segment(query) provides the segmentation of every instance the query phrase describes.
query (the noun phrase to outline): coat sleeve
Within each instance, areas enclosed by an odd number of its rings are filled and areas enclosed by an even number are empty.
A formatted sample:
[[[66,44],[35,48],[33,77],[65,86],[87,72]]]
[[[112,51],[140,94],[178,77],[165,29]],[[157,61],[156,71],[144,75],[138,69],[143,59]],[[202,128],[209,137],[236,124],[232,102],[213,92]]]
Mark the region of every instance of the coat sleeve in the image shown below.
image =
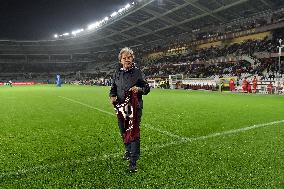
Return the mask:
[[[109,93],[109,97],[116,97],[117,95],[117,86],[115,82],[116,74],[116,73],[113,75],[111,88]]]
[[[145,79],[145,78],[142,72],[141,71],[140,69],[138,72],[138,78],[137,87],[139,87],[141,91],[139,92],[143,95],[147,95],[150,91],[150,89],[149,85]]]

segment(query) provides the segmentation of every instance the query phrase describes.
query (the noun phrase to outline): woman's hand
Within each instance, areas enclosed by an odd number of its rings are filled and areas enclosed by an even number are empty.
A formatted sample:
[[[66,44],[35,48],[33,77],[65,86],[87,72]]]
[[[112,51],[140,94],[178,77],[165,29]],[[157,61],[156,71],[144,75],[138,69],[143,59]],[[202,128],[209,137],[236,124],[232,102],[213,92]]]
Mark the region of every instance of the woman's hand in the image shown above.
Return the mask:
[[[116,96],[114,97],[110,97],[110,100],[112,104],[115,102],[116,102],[117,98]]]
[[[130,88],[129,91],[131,91],[135,93],[138,93],[141,89],[138,87],[134,86]]]

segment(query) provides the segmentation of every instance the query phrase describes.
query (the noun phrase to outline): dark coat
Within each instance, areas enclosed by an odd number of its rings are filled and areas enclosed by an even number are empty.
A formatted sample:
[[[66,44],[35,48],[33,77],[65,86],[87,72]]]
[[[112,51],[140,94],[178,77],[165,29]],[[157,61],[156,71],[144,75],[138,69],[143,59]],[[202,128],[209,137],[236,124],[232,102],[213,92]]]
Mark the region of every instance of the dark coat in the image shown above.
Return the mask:
[[[124,101],[125,94],[131,87],[135,86],[140,88],[141,89],[138,93],[138,99],[139,105],[137,105],[141,108],[143,108],[143,104],[142,95],[146,95],[150,92],[150,88],[148,84],[144,78],[142,73],[140,69],[134,67],[126,71],[122,69],[117,69],[112,79],[112,84],[109,95],[111,97],[117,97],[117,101],[120,103]]]

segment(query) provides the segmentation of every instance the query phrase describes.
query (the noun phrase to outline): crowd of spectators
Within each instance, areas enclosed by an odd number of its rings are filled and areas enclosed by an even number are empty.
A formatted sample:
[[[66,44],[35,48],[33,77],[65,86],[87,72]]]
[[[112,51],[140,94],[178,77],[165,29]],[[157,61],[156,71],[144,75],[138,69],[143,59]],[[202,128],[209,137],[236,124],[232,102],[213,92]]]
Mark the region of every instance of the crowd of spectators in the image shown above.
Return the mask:
[[[247,40],[241,43],[236,43],[218,46],[212,46],[205,48],[197,48],[197,46],[189,48],[185,51],[169,54],[163,53],[153,58],[149,59],[148,54],[166,51],[171,48],[179,48],[185,46],[184,42],[178,43],[174,42],[167,46],[159,44],[149,48],[144,48],[144,46],[139,46],[134,48],[137,66],[141,68],[147,78],[164,77],[168,77],[169,75],[182,74],[187,78],[208,78],[216,76],[220,77],[227,76],[234,76],[239,78],[244,74],[257,75],[267,79],[274,79],[278,70],[278,62],[277,58],[257,58],[255,53],[260,52],[273,53],[278,52],[277,46],[279,36],[284,36],[282,30],[276,30],[272,36],[259,40]],[[47,81],[53,81],[56,72],[62,74],[67,82],[85,85],[107,85],[110,83],[101,82],[101,78],[109,80],[113,74],[117,63],[117,52],[107,53],[101,53],[93,54],[91,58],[94,62],[85,62],[69,64],[37,64],[36,66],[19,64],[8,65],[0,64],[0,71],[5,72],[15,72],[13,80],[25,79],[26,80],[35,80],[43,78]],[[248,56],[255,61],[254,63],[236,57],[240,57],[244,55]],[[226,61],[218,61],[219,58],[229,57],[235,57],[234,60]],[[283,63],[281,69],[282,75],[284,69]],[[14,65],[18,65],[15,70]],[[85,57],[76,57],[80,59]]]
[[[187,77],[193,78],[197,78],[210,77],[214,75],[227,75],[236,76],[240,77],[242,73],[245,73],[261,75],[266,71],[269,73],[274,73],[278,71],[277,60],[276,58],[265,58],[257,60],[254,53],[258,52],[262,52],[273,53],[277,52],[277,44],[271,39],[266,38],[262,40],[248,40],[242,43],[236,43],[222,47],[212,47],[200,49],[190,50],[186,53],[182,54],[174,54],[174,55],[158,57],[158,58],[150,61],[146,64],[143,65],[143,70],[146,76],[151,77],[165,76],[169,75],[178,74],[183,74]],[[253,60],[255,60],[254,63],[244,60],[238,58],[233,61],[221,62],[211,61],[221,57],[225,57],[229,56],[236,57],[240,57],[243,55],[249,56]],[[283,68],[281,70],[283,73]]]

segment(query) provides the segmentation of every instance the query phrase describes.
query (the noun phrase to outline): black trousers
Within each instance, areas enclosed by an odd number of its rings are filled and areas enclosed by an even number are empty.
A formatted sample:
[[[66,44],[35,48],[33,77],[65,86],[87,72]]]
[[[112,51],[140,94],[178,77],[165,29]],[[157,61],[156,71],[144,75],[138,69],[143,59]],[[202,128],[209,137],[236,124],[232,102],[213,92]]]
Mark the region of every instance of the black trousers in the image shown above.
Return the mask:
[[[138,139],[131,142],[132,143],[125,144],[125,149],[128,154],[129,152],[130,158],[130,160],[135,162],[139,159],[140,153],[140,139]],[[118,119],[118,126],[120,130],[120,133],[123,139],[123,135],[125,132],[124,121],[120,119]],[[141,120],[142,114],[142,109],[138,108],[137,110],[138,118],[138,126],[140,127]]]

